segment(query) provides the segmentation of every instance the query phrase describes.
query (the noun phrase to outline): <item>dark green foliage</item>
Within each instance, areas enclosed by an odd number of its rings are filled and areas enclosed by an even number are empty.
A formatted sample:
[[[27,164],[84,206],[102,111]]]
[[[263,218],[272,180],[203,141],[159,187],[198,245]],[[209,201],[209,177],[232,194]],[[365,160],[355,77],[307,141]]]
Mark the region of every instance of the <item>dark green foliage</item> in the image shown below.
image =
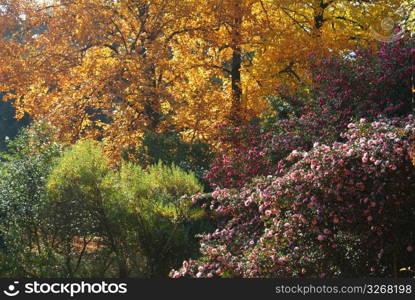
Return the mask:
[[[42,144],[43,150],[33,154],[33,150],[41,145],[33,143],[31,138],[40,135],[33,131],[26,130],[10,146],[10,154],[4,157],[5,162],[0,164],[0,233],[2,240],[2,246],[0,252],[0,275],[13,277],[42,276],[57,276],[53,269],[56,263],[55,258],[49,254],[48,244],[43,235],[46,224],[42,214],[46,200],[44,188],[47,174],[51,171],[53,165],[52,160],[59,155],[61,147],[56,144]]]
[[[144,167],[155,164],[161,161],[167,164],[174,164],[188,172],[193,172],[206,188],[208,187],[204,177],[212,161],[213,154],[209,147],[209,145],[200,141],[196,141],[192,143],[188,143],[184,142],[179,133],[174,130],[169,130],[159,134],[148,131],[145,133],[142,145],[138,150],[134,150],[124,151],[123,158],[127,160],[131,158],[131,157]]]
[[[4,94],[0,94],[0,151],[5,151],[7,148],[7,141],[13,139],[18,133],[20,129],[27,126],[30,122],[29,116],[25,116],[22,120],[15,120],[15,110],[11,103],[2,101]]]

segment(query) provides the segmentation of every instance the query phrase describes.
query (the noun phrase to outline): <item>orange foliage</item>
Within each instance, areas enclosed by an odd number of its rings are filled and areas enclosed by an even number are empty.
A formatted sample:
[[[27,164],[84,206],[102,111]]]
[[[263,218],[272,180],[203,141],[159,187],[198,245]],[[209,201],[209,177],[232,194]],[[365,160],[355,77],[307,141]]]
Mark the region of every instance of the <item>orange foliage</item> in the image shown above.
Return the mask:
[[[41,1],[19,0],[0,0],[1,27],[0,54],[0,90],[9,92],[9,99],[15,99],[19,117],[26,112],[35,120],[47,120],[58,128],[61,140],[74,141],[80,138],[92,138],[104,141],[108,152],[115,158],[124,149],[138,145],[145,130],[159,132],[172,125],[181,130],[186,139],[201,139],[214,144],[215,124],[226,120],[243,121],[259,115],[267,106],[266,96],[277,95],[281,86],[296,88],[307,84],[307,69],[310,58],[352,49],[373,39],[373,31],[379,32],[381,20],[387,16],[392,16],[402,2],[397,0],[358,1],[330,0],[297,1],[289,0],[213,0],[200,1],[190,0],[124,0],[114,1],[92,0],[57,0]]]

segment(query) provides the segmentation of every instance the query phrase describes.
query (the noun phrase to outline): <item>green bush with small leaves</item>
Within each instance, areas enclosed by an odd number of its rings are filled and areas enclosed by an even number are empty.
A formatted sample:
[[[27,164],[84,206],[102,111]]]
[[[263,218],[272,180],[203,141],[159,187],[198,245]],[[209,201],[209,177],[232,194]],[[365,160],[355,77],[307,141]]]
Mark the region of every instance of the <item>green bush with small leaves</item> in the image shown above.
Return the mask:
[[[110,197],[120,203],[124,203],[134,220],[129,224],[135,224],[135,228],[131,228],[139,249],[145,259],[143,273],[143,277],[165,277],[173,266],[180,264],[183,257],[192,257],[199,251],[194,235],[207,227],[207,223],[203,219],[204,214],[201,209],[193,207],[189,196],[202,191],[202,187],[193,174],[185,172],[175,165],[168,166],[161,163],[151,166],[145,171],[139,166],[128,163],[123,165],[120,171],[113,174],[109,180],[114,188]]]

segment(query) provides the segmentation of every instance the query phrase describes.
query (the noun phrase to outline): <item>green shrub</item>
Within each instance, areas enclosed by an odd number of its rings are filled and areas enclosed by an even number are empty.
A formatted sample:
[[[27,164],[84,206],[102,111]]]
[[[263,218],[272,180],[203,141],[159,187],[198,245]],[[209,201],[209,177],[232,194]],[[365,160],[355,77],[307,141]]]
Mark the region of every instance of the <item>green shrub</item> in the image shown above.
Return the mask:
[[[55,248],[66,257],[65,264],[69,276],[92,276],[123,277],[127,276],[125,253],[129,249],[125,249],[126,243],[124,230],[128,230],[125,223],[129,220],[126,208],[118,203],[111,201],[107,196],[112,186],[108,186],[106,177],[112,172],[109,164],[98,143],[90,141],[82,141],[68,149],[62,156],[49,176],[46,187],[49,199],[49,205],[48,210],[45,214],[48,221],[50,234],[54,235],[58,241]],[[93,250],[76,255],[80,248],[87,249],[93,245]],[[103,269],[104,275],[93,269],[94,264],[101,266],[96,269]],[[108,265],[107,269],[102,265]],[[88,268],[89,264],[92,269]]]
[[[134,216],[136,227],[134,232],[141,252],[145,258],[145,267],[143,277],[163,277],[167,276],[171,268],[181,263],[183,257],[193,257],[197,252],[197,244],[194,235],[207,226],[202,219],[203,213],[200,209],[193,208],[189,196],[203,190],[193,173],[187,173],[175,166],[167,166],[160,163],[150,167],[145,172],[141,167],[131,164],[125,164],[116,176],[118,183],[117,188],[113,189],[112,197],[126,203],[130,213]]]
[[[101,193],[101,188],[102,182],[110,170],[108,162],[102,153],[100,148],[93,142],[87,141],[75,145],[66,152],[62,156],[48,178],[47,189],[51,201],[50,205],[53,212],[49,217],[53,219],[51,224],[55,226],[54,230],[63,232],[62,238],[72,237],[78,235],[91,235],[98,234],[99,228],[97,217],[103,201]]]
[[[62,147],[58,144],[40,138],[48,127],[39,125],[23,131],[13,142],[9,143],[9,150],[7,155],[3,155],[0,165],[0,277],[53,277],[62,275],[57,267],[60,263],[59,258],[52,254],[49,242],[45,237],[45,229],[47,225],[42,215],[47,199],[44,187],[47,177],[53,166],[53,160],[60,155]]]

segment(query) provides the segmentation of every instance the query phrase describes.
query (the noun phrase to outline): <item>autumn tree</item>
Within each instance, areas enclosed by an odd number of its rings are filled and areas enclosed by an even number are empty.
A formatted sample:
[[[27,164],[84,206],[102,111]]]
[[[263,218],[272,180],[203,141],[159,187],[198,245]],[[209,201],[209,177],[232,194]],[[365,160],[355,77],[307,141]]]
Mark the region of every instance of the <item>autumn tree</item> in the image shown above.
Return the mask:
[[[376,34],[392,38],[394,33],[380,23],[387,17],[392,17],[403,1],[395,0],[348,1],[332,0],[295,1],[291,0],[209,0],[205,1],[139,0],[102,1],[98,0],[68,0],[40,2],[27,0],[2,0],[0,4],[2,8],[0,90],[9,92],[9,99],[14,98],[20,117],[26,111],[35,120],[46,119],[59,128],[62,140],[73,141],[85,137],[103,140],[107,150],[115,157],[124,149],[138,145],[145,131],[160,132],[170,125],[177,126],[187,140],[200,139],[215,143],[215,124],[229,120],[237,124],[260,114],[268,105],[267,99],[278,94],[283,87],[294,88],[307,86],[310,82],[308,75],[310,60],[332,53],[347,52],[376,39]]]
[[[2,89],[14,90],[10,97],[18,98],[16,102],[20,113],[27,112],[36,119],[46,119],[60,128],[63,139],[73,141],[82,137],[89,137],[106,140],[110,151],[118,152],[120,145],[127,147],[140,139],[144,130],[157,131],[167,122],[169,113],[174,106],[174,98],[165,87],[171,83],[165,79],[171,71],[169,64],[171,57],[170,40],[184,28],[185,19],[191,17],[185,0],[178,8],[176,1],[90,1],[55,1],[49,5],[29,5],[31,1],[11,1],[13,5],[5,6],[9,15],[19,16],[16,24],[9,24],[20,28],[17,33],[3,41],[3,54],[11,57],[6,61],[2,75],[3,82]]]

